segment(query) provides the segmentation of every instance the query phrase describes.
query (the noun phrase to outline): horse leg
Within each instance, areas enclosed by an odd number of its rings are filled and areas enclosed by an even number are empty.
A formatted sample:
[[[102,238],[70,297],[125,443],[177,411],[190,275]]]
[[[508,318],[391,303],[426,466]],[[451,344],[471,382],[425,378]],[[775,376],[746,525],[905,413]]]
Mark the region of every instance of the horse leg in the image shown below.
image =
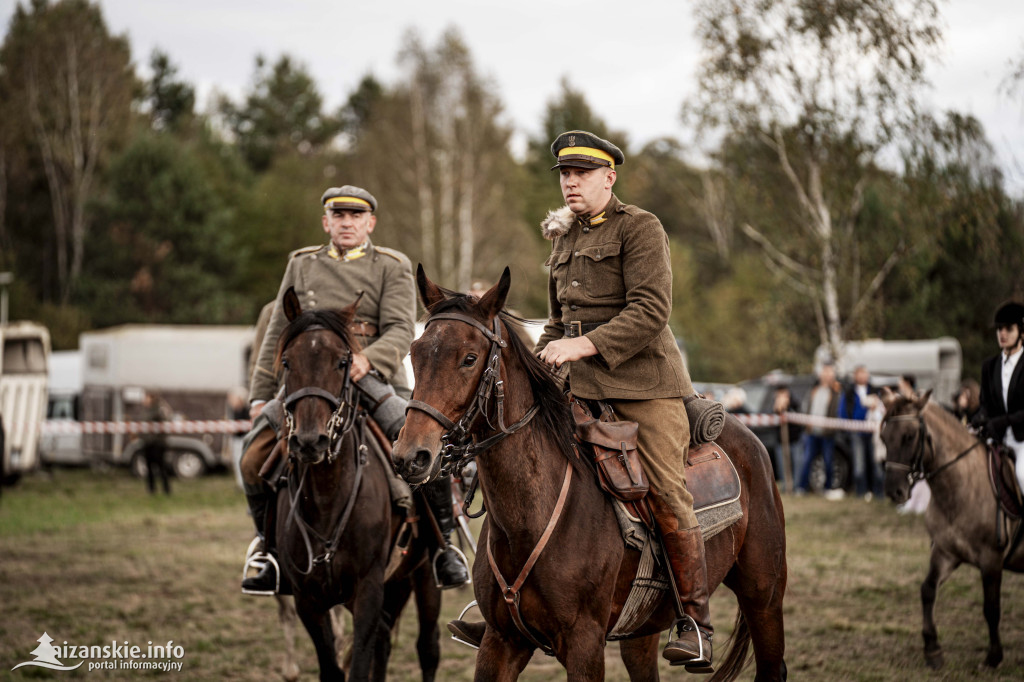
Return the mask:
[[[498,635],[495,628],[488,627],[477,655],[474,682],[514,682],[525,668],[533,654],[533,648],[512,643]]]
[[[943,656],[941,647],[938,642],[937,632],[934,621],[934,607],[938,588],[944,583],[960,563],[958,559],[941,549],[938,544],[934,544],[930,557],[929,571],[920,588],[922,602],[924,651],[927,665],[933,669],[940,669],[943,664]]]
[[[385,648],[382,653],[385,669],[390,647],[389,631],[381,615],[384,599],[384,588],[382,580],[382,569],[378,568],[377,575],[363,576],[356,588],[351,609],[353,617],[353,652],[350,676],[354,682],[362,682],[369,679],[371,666],[380,665],[375,655],[379,647]]]
[[[999,635],[999,624],[1001,612],[1001,585],[1002,571],[998,558],[994,567],[986,566],[982,573],[984,600],[983,610],[989,631],[989,646],[984,665],[994,668],[998,666],[1003,659],[1003,650]]]
[[[312,640],[316,651],[321,680],[344,682],[346,678],[345,673],[338,667],[335,650],[334,635],[328,609],[322,607],[316,604],[297,598],[296,603],[296,610]]]
[[[440,659],[440,632],[438,624],[442,601],[441,592],[435,584],[429,563],[424,563],[417,569],[412,578],[416,600],[419,625],[419,632],[416,646],[421,669],[423,682],[433,682]]]
[[[351,647],[347,645],[347,639],[345,633],[345,608],[341,605],[336,605],[328,611],[334,635],[336,659],[339,667],[347,673],[351,665]]]
[[[655,634],[644,637],[620,641],[620,655],[625,665],[631,682],[658,682],[660,678],[658,666],[658,652],[660,639],[659,635]]]
[[[295,639],[296,625],[298,620],[293,597],[277,595],[275,597],[278,604],[278,610],[279,622],[282,628],[285,647],[281,675],[288,682],[294,682],[298,680],[300,671],[296,661],[295,648]]]
[[[562,655],[556,656],[566,668],[568,682],[587,682],[595,680],[603,680],[605,676],[605,661],[604,657],[605,641],[605,627],[600,623],[590,623],[578,621],[573,628],[571,636],[563,659]]]
[[[384,594],[381,612],[382,628],[377,645],[372,678],[375,682],[382,682],[386,679],[387,665],[390,653],[392,633],[397,633],[397,626],[403,610],[411,593],[412,585],[409,579],[391,580],[384,585]]]
[[[787,674],[784,660],[785,648],[785,637],[783,612],[784,581],[781,589],[775,586],[755,591],[749,595],[744,592],[736,592],[740,612],[737,616],[735,630],[719,667],[728,674],[726,669],[741,670],[747,658],[747,642],[752,642],[756,666],[755,682],[774,682],[786,679]]]

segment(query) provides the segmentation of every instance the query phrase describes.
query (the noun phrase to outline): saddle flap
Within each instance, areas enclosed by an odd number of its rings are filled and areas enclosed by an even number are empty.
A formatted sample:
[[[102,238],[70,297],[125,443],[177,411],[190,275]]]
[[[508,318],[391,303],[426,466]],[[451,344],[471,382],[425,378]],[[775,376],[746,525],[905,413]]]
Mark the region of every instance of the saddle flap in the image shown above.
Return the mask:
[[[1021,517],[1024,505],[1022,505],[1021,494],[1015,472],[1016,464],[1013,457],[1004,445],[996,445],[988,448],[988,459],[989,479],[998,504],[1000,505],[1006,514],[1014,518]]]
[[[731,460],[717,443],[712,442],[691,448],[685,468],[686,485],[693,498],[693,505],[695,512],[704,509],[729,503],[739,498],[741,487],[739,477]]]

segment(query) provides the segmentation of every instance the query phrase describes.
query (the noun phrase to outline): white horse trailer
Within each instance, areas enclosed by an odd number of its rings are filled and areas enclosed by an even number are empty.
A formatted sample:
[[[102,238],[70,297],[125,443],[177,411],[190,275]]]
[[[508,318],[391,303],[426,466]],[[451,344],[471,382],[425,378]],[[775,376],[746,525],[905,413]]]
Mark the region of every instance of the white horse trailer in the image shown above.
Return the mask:
[[[0,325],[0,440],[2,444],[0,479],[8,483],[16,481],[22,474],[38,467],[39,461],[38,450],[39,428],[46,415],[48,361],[51,349],[50,336],[47,328],[35,322],[21,321]]]

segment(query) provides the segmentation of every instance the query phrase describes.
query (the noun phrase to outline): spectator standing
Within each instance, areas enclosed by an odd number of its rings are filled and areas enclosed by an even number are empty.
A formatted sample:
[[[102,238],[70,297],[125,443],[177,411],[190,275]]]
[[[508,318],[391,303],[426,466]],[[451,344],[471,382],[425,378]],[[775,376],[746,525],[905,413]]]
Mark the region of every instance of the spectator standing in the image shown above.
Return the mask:
[[[155,494],[156,490],[155,478],[159,476],[165,494],[170,495],[169,475],[167,470],[166,453],[166,435],[161,429],[162,423],[169,420],[168,409],[164,402],[157,396],[147,391],[143,399],[143,412],[142,419],[152,423],[156,430],[146,435],[144,442],[144,453],[147,469],[147,485],[150,494]]]
[[[780,482],[792,492],[793,486],[793,475],[799,473],[802,468],[803,458],[803,451],[801,439],[802,427],[792,422],[788,422],[781,425],[779,439],[775,446],[773,463],[776,481]],[[776,388],[772,411],[779,416],[789,412],[800,412],[800,404],[793,394],[789,386],[783,385]],[[785,447],[788,443],[789,451],[789,468],[786,467],[786,458]],[[785,430],[785,443],[783,439],[783,430]]]
[[[880,468],[875,463],[872,432],[855,432],[850,433],[853,464],[853,472],[856,495],[870,501],[874,495],[881,495],[882,475]],[[843,391],[838,403],[838,414],[840,418],[859,421],[866,421],[870,411],[879,400],[870,384],[870,373],[864,365],[858,365],[854,370],[853,383]]]
[[[827,497],[840,497],[843,491],[833,492],[833,459],[835,444],[835,429],[818,425],[807,425],[804,437],[804,459],[797,487],[797,494],[805,492],[810,488],[810,470],[815,458],[820,454],[825,468],[825,493]],[[838,393],[836,388],[835,369],[833,363],[824,363],[818,373],[818,382],[812,389],[807,399],[806,412],[810,417],[836,417]]]

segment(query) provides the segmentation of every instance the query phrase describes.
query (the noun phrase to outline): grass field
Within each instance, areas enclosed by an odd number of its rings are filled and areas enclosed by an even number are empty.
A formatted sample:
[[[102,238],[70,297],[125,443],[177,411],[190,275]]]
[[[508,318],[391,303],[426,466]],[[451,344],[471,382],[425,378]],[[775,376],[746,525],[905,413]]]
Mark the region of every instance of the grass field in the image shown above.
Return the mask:
[[[172,497],[148,496],[143,483],[122,471],[57,470],[27,478],[0,497],[0,679],[131,679],[169,675],[188,680],[274,680],[283,654],[273,599],[245,597],[238,590],[242,556],[252,534],[242,494],[229,476],[212,476],[194,481],[175,481]],[[937,621],[947,667],[936,673],[925,668],[921,651],[919,587],[927,566],[928,540],[922,518],[899,516],[888,503],[786,496],[789,584],[786,600],[787,662],[792,680],[963,680],[976,678],[987,641],[977,569],[962,566],[938,594]],[[184,651],[182,672],[69,671],[55,672],[36,667],[11,668],[30,659],[44,630],[57,644],[94,645],[117,643],[164,645],[170,640]],[[1002,633],[1007,658],[998,670],[981,672],[982,679],[1024,679],[1024,576],[1004,575]],[[415,621],[409,617],[400,629],[390,668],[391,680],[418,680],[418,668],[413,651]],[[472,680],[474,651],[443,638],[440,680]],[[725,588],[711,600],[720,648],[734,617],[735,602]],[[537,654],[521,679],[534,681],[566,679],[553,660]],[[453,618],[472,597],[470,589],[445,593],[443,619]],[[304,680],[317,676],[311,643],[302,631],[298,648]],[[615,645],[608,646],[608,680],[626,680]],[[664,667],[665,679],[701,679]],[[753,679],[752,665],[742,679]]]

